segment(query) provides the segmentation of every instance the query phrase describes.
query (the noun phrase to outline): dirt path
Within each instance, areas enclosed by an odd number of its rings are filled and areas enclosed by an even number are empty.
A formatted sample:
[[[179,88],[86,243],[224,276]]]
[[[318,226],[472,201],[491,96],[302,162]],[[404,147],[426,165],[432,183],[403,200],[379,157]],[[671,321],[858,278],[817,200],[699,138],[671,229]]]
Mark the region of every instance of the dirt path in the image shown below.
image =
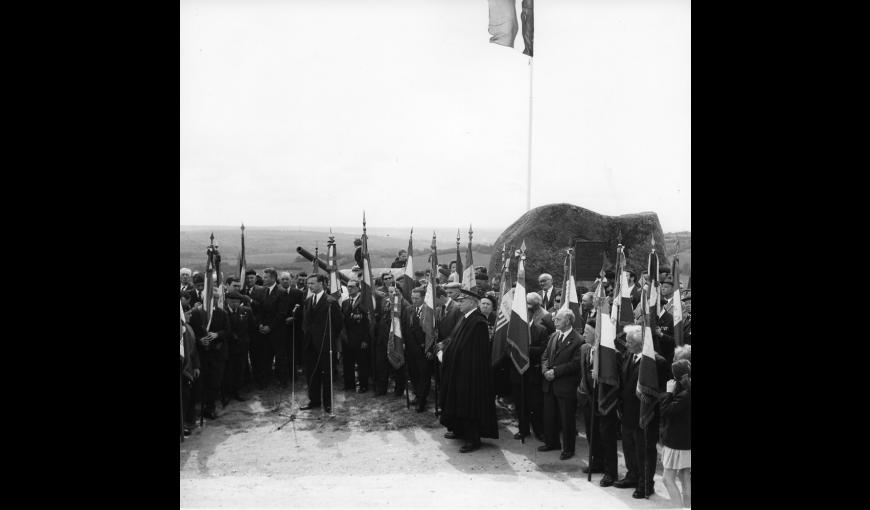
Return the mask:
[[[583,432],[577,441],[577,456],[564,462],[558,459],[559,451],[542,453],[535,450],[541,443],[531,437],[524,444],[512,438],[517,425],[506,410],[499,409],[499,440],[485,439],[482,449],[465,455],[458,452],[461,442],[442,438],[445,431],[432,411],[420,414],[405,409],[405,397],[348,394],[336,392],[335,418],[330,419],[320,410],[298,412],[297,418],[291,421],[291,392],[266,391],[252,394],[250,400],[242,403],[234,401],[213,420],[184,440],[180,448],[180,502],[182,507],[258,507],[329,508],[371,507],[402,508],[488,507],[512,508],[667,508],[669,498],[660,480],[661,466],[656,475],[656,494],[646,501],[631,498],[632,489],[599,488],[600,474],[594,474],[590,484],[580,469],[585,466],[588,452]],[[626,473],[619,445],[620,474]],[[305,394],[297,391],[297,402],[305,403]]]

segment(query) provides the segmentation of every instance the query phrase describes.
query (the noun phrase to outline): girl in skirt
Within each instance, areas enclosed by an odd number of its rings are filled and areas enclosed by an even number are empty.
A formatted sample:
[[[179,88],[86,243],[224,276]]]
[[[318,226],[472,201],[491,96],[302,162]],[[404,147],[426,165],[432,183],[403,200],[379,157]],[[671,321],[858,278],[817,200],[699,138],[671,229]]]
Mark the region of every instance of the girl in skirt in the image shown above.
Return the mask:
[[[664,468],[663,481],[674,506],[690,507],[691,481],[691,361],[682,358],[672,364],[673,379],[667,382],[666,391],[660,400],[661,417],[662,463]],[[682,487],[682,496],[676,485],[676,477],[679,477]]]

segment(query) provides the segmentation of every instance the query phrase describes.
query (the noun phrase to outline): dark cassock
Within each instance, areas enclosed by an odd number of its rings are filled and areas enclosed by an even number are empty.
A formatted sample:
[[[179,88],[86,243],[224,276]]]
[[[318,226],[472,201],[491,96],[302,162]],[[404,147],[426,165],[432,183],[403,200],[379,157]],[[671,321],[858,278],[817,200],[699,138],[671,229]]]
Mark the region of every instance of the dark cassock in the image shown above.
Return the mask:
[[[445,437],[452,438],[465,438],[465,443],[459,451],[463,453],[479,449],[481,437],[498,439],[498,434],[491,363],[491,347],[488,333],[487,320],[477,307],[477,296],[462,288],[460,302],[470,302],[474,307],[465,313],[452,338],[444,347],[442,363],[442,375],[439,402],[441,410],[441,423],[451,431]]]

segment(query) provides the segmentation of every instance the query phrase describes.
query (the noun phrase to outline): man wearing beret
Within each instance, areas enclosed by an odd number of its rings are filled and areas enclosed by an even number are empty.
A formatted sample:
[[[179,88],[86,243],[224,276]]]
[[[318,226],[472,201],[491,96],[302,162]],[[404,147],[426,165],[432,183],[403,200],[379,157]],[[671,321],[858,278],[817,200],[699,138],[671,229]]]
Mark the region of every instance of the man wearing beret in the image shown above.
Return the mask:
[[[240,392],[242,385],[242,378],[250,344],[250,332],[254,322],[252,310],[246,303],[251,301],[249,297],[240,293],[241,285],[238,277],[230,277],[230,291],[226,297],[227,314],[229,323],[229,336],[228,341],[229,345],[228,358],[226,364],[223,385],[223,397],[222,402],[225,408],[231,397],[239,401],[245,401]]]
[[[497,421],[495,411],[493,380],[491,368],[491,349],[486,319],[478,308],[479,295],[462,288],[455,299],[462,315],[453,337],[444,347],[442,354],[443,371],[439,396],[439,403],[442,411],[441,422],[450,432],[444,435],[449,439],[465,439],[459,451],[465,453],[477,450],[481,444],[481,438],[498,438]]]

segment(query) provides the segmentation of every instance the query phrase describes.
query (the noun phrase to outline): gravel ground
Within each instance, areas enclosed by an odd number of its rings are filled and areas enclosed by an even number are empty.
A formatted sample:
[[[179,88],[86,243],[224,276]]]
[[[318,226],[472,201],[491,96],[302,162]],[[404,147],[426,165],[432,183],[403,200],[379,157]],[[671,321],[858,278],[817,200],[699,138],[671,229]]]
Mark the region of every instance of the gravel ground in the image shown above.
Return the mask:
[[[318,410],[292,412],[307,401],[303,383],[297,382],[297,406],[293,406],[291,390],[270,389],[249,394],[246,402],[232,401],[225,410],[218,407],[218,420],[208,420],[180,445],[180,507],[239,508],[266,507],[321,508],[384,507],[390,508],[669,508],[668,495],[661,481],[660,463],[656,475],[656,494],[644,501],[631,498],[632,489],[601,488],[597,484],[603,475],[594,473],[590,484],[581,470],[586,464],[588,449],[583,432],[577,440],[577,456],[560,462],[558,452],[538,452],[539,441],[528,437],[525,444],[511,438],[518,428],[507,409],[499,407],[499,440],[484,439],[481,450],[463,455],[458,451],[462,441],[443,439],[444,430],[431,408],[426,414],[405,409],[405,397],[335,392],[334,418]],[[620,475],[626,473],[619,445]],[[583,431],[582,419],[578,418],[578,430]]]

